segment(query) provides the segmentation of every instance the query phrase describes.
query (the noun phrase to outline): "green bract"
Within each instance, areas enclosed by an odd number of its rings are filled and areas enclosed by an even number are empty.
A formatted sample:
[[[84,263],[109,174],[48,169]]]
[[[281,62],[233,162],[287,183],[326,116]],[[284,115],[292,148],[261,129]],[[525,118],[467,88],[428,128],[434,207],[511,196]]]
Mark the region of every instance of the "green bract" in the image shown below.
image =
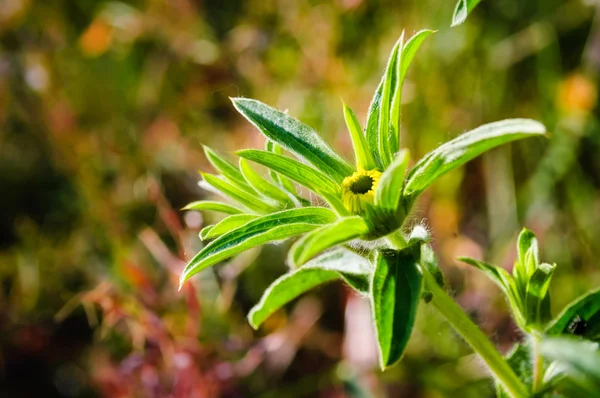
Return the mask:
[[[347,104],[341,106],[354,148],[355,162],[352,166],[332,149],[316,131],[290,116],[256,100],[241,98],[232,98],[233,106],[267,138],[265,150],[247,149],[238,151],[239,167],[206,147],[206,156],[220,175],[203,174],[202,185],[231,199],[230,205],[199,201],[189,205],[186,209],[219,211],[230,215],[218,223],[201,230],[202,240],[214,239],[189,261],[180,278],[182,284],[198,272],[250,248],[287,238],[300,237],[291,248],[287,259],[293,271],[274,282],[248,317],[252,326],[257,327],[273,312],[297,296],[320,284],[339,279],[370,299],[380,350],[382,368],[391,365],[401,357],[411,332],[422,288],[423,272],[431,273],[438,283],[443,283],[424,228],[417,226],[409,236],[403,235],[402,228],[417,197],[440,176],[492,148],[512,141],[545,133],[545,127],[534,120],[514,119],[487,124],[464,134],[430,152],[411,168],[409,151],[400,147],[401,93],[407,70],[419,47],[434,31],[422,30],[406,41],[401,37],[393,48],[383,77],[371,102],[366,123],[363,127]],[[310,201],[301,195],[295,184],[302,186],[321,199]],[[534,298],[542,295],[545,286],[536,284],[526,294]],[[269,169],[267,178],[252,168],[255,163]],[[529,301],[526,305],[533,311],[544,303]],[[352,247],[359,247],[361,255],[348,251]],[[294,155],[287,157],[282,148]],[[543,274],[533,279],[543,281]]]

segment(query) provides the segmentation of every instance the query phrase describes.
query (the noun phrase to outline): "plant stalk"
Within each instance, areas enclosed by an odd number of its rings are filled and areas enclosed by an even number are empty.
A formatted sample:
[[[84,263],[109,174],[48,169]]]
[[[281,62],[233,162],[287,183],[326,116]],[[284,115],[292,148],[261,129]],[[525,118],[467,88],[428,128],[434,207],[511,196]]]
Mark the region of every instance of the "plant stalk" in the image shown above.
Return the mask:
[[[539,333],[533,333],[532,336],[533,354],[534,358],[533,369],[533,377],[532,390],[535,394],[539,391],[543,383],[544,368],[544,364],[542,356],[540,355],[540,351],[539,347],[540,343],[540,338]]]
[[[443,289],[439,287],[432,275],[425,269],[423,269],[424,278],[432,295],[431,303],[473,349],[485,362],[494,376],[512,398],[521,398],[529,396],[527,389],[510,367],[488,338],[460,307]]]

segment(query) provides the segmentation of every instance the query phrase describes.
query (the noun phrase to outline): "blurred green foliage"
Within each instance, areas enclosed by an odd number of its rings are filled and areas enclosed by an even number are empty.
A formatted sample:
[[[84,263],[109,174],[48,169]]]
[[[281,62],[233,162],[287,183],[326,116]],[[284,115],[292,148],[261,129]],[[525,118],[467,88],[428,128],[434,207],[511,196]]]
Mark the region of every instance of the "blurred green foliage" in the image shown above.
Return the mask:
[[[510,267],[516,255],[513,244],[522,225],[538,235],[542,260],[558,263],[552,294],[554,308],[560,308],[578,295],[599,285],[600,231],[600,112],[597,103],[600,62],[600,15],[592,0],[485,0],[460,27],[449,29],[454,5],[437,1],[297,0],[162,1],[4,0],[0,5],[0,395],[4,397],[55,396],[366,397],[482,397],[494,393],[479,363],[432,310],[422,311],[403,363],[385,373],[378,372],[368,307],[340,285],[330,285],[292,305],[255,334],[244,317],[270,282],[285,271],[285,247],[273,246],[249,252],[216,269],[206,271],[179,293],[176,280],[185,260],[201,246],[196,232],[206,223],[198,213],[177,210],[185,204],[208,194],[197,187],[197,169],[210,170],[201,148],[204,143],[224,153],[264,145],[258,133],[234,111],[228,96],[249,96],[283,109],[315,128],[350,158],[352,150],[344,128],[340,97],[364,118],[389,50],[403,30],[440,29],[420,50],[404,86],[403,135],[415,158],[464,131],[483,123],[509,117],[528,117],[543,121],[552,139],[519,143],[493,152],[442,179],[419,203],[414,220],[429,219],[436,252],[459,301],[504,350],[520,338],[498,291],[483,276],[453,260],[462,254]]]

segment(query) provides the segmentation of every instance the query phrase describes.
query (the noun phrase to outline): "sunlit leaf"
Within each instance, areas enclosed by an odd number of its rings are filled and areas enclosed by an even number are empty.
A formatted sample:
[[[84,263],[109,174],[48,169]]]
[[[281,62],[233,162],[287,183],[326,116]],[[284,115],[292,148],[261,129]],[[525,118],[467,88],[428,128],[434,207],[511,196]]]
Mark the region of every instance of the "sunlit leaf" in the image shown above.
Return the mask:
[[[417,51],[425,39],[435,31],[430,30],[421,30],[411,37],[402,47],[400,55],[395,57],[396,62],[391,69],[388,61],[386,72],[383,77],[377,88],[370,105],[367,117],[366,134],[367,142],[374,156],[380,167],[384,168],[385,164],[381,158],[378,147],[380,128],[381,119],[382,101],[385,82],[388,70],[392,75],[392,82],[394,91],[388,99],[388,105],[391,110],[391,114],[387,121],[393,121],[393,129],[396,133],[393,137],[392,146],[390,149],[390,159],[394,152],[398,150],[400,127],[400,114],[402,87],[408,69]],[[390,60],[400,45],[399,41],[392,50]],[[395,78],[398,73],[401,79]],[[389,126],[387,124],[386,131]]]
[[[454,139],[440,146],[421,159],[410,171],[404,189],[404,195],[410,203],[419,194],[441,176],[447,172],[463,164],[481,154],[497,146],[513,141],[534,136],[543,135],[546,131],[545,127],[537,121],[526,119],[509,119],[481,126]]]
[[[569,334],[581,336],[594,341],[600,341],[600,288],[578,298],[568,305],[555,319],[546,329],[546,334],[551,335],[556,335]]]
[[[346,176],[352,174],[353,168],[334,152],[313,129],[290,116],[256,100],[241,98],[233,98],[232,102],[237,110],[262,132],[265,136],[301,158],[306,160],[318,169],[326,173],[340,184]]]
[[[458,260],[464,262],[477,268],[483,272],[487,276],[497,285],[499,286],[507,298],[513,311],[517,324],[523,328],[526,326],[525,314],[522,313],[523,305],[522,301],[514,281],[509,273],[504,269],[485,262],[466,257],[458,257]]]
[[[336,218],[336,213],[326,208],[307,207],[296,209],[286,210],[263,216],[225,234],[214,240],[207,245],[189,261],[180,278],[181,285],[193,275],[204,269],[245,250],[271,242],[285,239],[308,232],[324,224],[333,222]]]
[[[418,253],[414,247],[408,247],[400,251],[386,250],[380,250],[377,254],[371,288],[372,309],[375,322],[381,367],[384,369],[398,361],[401,357],[411,335],[422,288],[422,275],[418,265],[419,260]]]
[[[267,213],[279,210],[280,208],[275,202],[267,203],[267,201],[258,197],[258,195],[253,195],[216,176],[205,173],[201,173],[204,181],[219,192],[239,203],[249,209],[261,213]]]
[[[287,193],[277,186],[264,178],[252,168],[246,159],[240,157],[239,166],[244,178],[257,193],[268,197],[278,201],[283,204],[292,208],[293,204]]]
[[[360,281],[365,280],[370,271],[370,265],[367,260],[356,254],[344,249],[338,249],[319,256],[309,262],[303,267],[284,275],[275,281],[264,293],[259,303],[248,314],[249,321],[252,327],[256,329],[273,313],[300,295],[321,284],[342,278],[348,280],[356,281],[358,285],[353,287],[360,288]]]
[[[242,210],[234,206],[220,202],[212,201],[196,201],[188,204],[181,210],[195,210],[199,211],[203,210],[207,210],[229,214],[237,214],[242,213]]]
[[[237,152],[239,156],[245,159],[253,161],[269,168],[295,181],[321,196],[325,199],[338,211],[345,211],[340,199],[340,188],[336,183],[320,171],[308,166],[288,157],[269,152],[257,150],[248,149]]]
[[[299,267],[318,254],[327,249],[354,239],[369,232],[369,228],[365,221],[359,216],[353,216],[340,219],[334,223],[323,226],[308,233],[296,242],[291,248],[288,255],[288,261],[292,267]]]
[[[301,199],[297,196],[297,192],[296,188],[290,179],[282,175],[271,169],[269,169],[269,173],[273,181],[278,184],[284,189],[298,199]],[[281,147],[272,141],[267,139],[265,142],[265,150],[269,152],[281,155],[283,151],[282,151]]]
[[[343,102],[343,110],[345,121],[349,131],[351,138],[355,155],[357,167],[358,169],[367,170],[371,170],[376,168],[377,164],[372,154],[363,131],[356,116],[350,108]]]
[[[202,240],[206,240],[215,238],[226,233],[243,225],[257,218],[257,215],[245,214],[236,214],[225,218],[216,224],[212,226],[207,230],[208,227],[204,228],[201,232],[200,236]]]
[[[379,115],[377,139],[377,149],[381,160],[384,167],[387,167],[391,162],[395,151],[394,145],[398,132],[392,128],[397,124],[393,123],[391,118],[393,114],[397,114],[394,110],[393,105],[394,93],[396,92],[398,80],[398,64],[403,42],[403,33],[393,48],[389,58],[384,77],[381,96],[381,104],[379,110]]]
[[[399,206],[405,177],[405,173],[408,166],[409,158],[409,154],[408,150],[401,150],[396,156],[392,163],[384,172],[380,178],[376,191],[375,200],[375,205],[391,210],[396,211]]]
[[[549,298],[548,291],[549,285],[556,267],[556,265],[541,263],[528,280],[525,296],[525,307],[527,324],[532,324],[543,325],[551,319]]]
[[[214,168],[218,171],[230,182],[234,185],[243,190],[249,193],[253,193],[252,188],[248,184],[242,175],[239,169],[233,164],[218,154],[213,150],[207,146],[204,146],[204,151],[207,158]]]
[[[458,0],[453,15],[451,27],[453,27],[461,24],[465,21],[467,17],[475,7],[475,6],[479,4],[481,0]]]

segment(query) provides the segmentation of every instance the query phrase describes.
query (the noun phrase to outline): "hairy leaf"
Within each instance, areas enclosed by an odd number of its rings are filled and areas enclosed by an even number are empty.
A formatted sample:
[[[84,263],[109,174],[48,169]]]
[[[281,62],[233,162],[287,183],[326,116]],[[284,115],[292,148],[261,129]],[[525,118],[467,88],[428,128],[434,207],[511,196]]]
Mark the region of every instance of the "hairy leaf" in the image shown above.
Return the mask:
[[[244,178],[257,193],[273,199],[291,208],[293,204],[287,193],[277,186],[264,178],[252,168],[246,159],[240,157],[239,166]]]
[[[336,183],[321,172],[317,170],[288,157],[264,151],[247,149],[238,152],[239,156],[263,165],[295,181],[321,196],[325,199],[339,212],[346,212],[339,197],[340,187]]]
[[[233,106],[269,139],[277,143],[288,150],[334,178],[340,184],[346,176],[352,174],[353,169],[338,155],[331,148],[313,129],[290,116],[256,100],[241,98],[232,98]]]
[[[213,150],[207,146],[204,146],[204,151],[207,158],[214,168],[218,171],[231,183],[241,189],[249,193],[255,193],[248,184],[236,166],[218,154]]]
[[[205,173],[201,173],[204,181],[219,192],[244,206],[249,209],[259,213],[268,213],[279,210],[279,207],[273,202],[259,199],[258,197],[247,192],[216,176]]]
[[[600,341],[600,288],[576,299],[565,308],[546,329],[546,334],[551,335],[558,335],[569,334],[581,336],[590,340],[596,341]]]
[[[263,216],[225,234],[214,240],[207,245],[197,254],[192,258],[185,268],[180,278],[181,285],[193,275],[206,268],[234,255],[253,247],[259,246],[270,242],[289,238],[312,230],[321,225],[333,222],[336,218],[335,213],[329,209],[314,207],[307,207],[296,209],[286,210]]]
[[[370,265],[368,261],[360,256],[344,249],[339,249],[320,256],[314,259],[301,268],[284,275],[275,281],[264,293],[259,303],[252,309],[248,315],[249,322],[253,328],[257,328],[274,312],[300,295],[321,284],[342,278],[346,281],[350,280],[359,284],[355,288],[360,288],[360,280],[370,273]]]
[[[356,116],[350,108],[343,102],[343,109],[345,121],[349,131],[351,138],[355,155],[357,168],[365,170],[371,170],[376,168],[377,164],[373,156],[369,147],[365,136],[358,120]]]
[[[375,269],[371,285],[371,301],[373,314],[375,322],[380,359],[382,369],[392,365],[400,359],[409,340],[414,324],[418,304],[420,299],[422,287],[422,275],[418,265],[419,259],[413,247],[408,247],[400,251],[388,250],[379,250],[375,262]]]
[[[214,201],[196,201],[188,204],[181,210],[196,210],[198,211],[203,210],[207,210],[219,212],[227,214],[237,214],[242,213],[242,210],[234,206],[220,202]]]
[[[454,139],[442,145],[422,158],[410,171],[404,189],[404,195],[411,201],[438,178],[447,172],[463,164],[486,151],[503,144],[520,139],[544,134],[547,129],[539,122],[527,119],[508,119],[481,126]]]
[[[399,206],[404,182],[405,173],[408,166],[409,158],[409,154],[408,150],[401,150],[396,156],[392,163],[384,172],[381,176],[375,194],[375,205],[396,212]]]
[[[245,214],[236,214],[225,218],[216,224],[212,226],[207,230],[208,227],[204,228],[201,232],[200,236],[202,240],[206,240],[215,238],[222,235],[247,223],[257,218],[257,215]]]
[[[292,267],[299,267],[318,254],[327,249],[354,239],[369,232],[369,228],[365,221],[359,216],[353,216],[351,217],[341,218],[334,223],[323,226],[308,233],[296,242],[291,248],[288,255],[288,261]]]
[[[465,21],[467,17],[475,7],[475,6],[479,4],[481,0],[458,0],[453,15],[451,27],[454,27],[461,24]]]
[[[533,273],[529,279],[526,287],[525,302],[526,319],[528,324],[543,325],[551,319],[549,298],[548,291],[549,285],[556,267],[556,265],[551,265],[543,262]]]

